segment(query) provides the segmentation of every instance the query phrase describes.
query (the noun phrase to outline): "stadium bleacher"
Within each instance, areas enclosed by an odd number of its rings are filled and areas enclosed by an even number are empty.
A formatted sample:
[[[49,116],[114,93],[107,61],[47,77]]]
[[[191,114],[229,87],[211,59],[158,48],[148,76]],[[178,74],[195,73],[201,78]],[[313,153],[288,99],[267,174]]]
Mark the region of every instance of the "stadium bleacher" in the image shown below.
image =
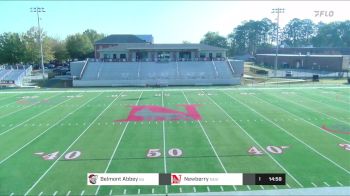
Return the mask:
[[[13,68],[7,69],[0,69],[0,84],[5,85],[9,85],[22,86],[23,78],[23,77],[27,75],[31,72],[32,68],[30,65],[29,67],[21,69],[11,69]]]
[[[234,68],[230,68],[230,66],[237,67],[243,66],[243,62],[239,61],[231,61],[230,63],[227,61],[181,61],[159,62],[102,62],[88,61],[86,66],[82,67],[80,79],[72,81],[74,86],[137,86],[160,85],[210,85],[215,84],[223,85],[240,84],[240,74],[233,73]],[[240,67],[236,70],[241,70]]]

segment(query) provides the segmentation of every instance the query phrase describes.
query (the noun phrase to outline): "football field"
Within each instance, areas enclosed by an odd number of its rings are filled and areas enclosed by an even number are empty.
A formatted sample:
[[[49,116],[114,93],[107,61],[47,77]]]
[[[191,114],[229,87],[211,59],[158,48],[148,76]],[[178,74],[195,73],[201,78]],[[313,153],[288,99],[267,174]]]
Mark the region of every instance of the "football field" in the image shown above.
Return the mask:
[[[0,91],[0,195],[93,195],[158,194],[267,190],[321,187],[350,187],[350,88],[323,87],[317,88],[306,88],[219,88],[189,89],[183,88],[106,90],[72,89],[75,91]],[[152,186],[87,186],[87,173],[99,173],[281,173],[286,173],[288,184],[281,186]]]

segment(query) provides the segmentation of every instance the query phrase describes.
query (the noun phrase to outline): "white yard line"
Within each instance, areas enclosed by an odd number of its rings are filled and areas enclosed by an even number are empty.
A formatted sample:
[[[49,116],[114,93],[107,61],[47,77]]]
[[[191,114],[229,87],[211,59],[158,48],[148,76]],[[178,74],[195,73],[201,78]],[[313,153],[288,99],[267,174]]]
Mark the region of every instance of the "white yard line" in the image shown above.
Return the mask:
[[[203,132],[207,139],[207,140],[211,147],[214,153],[222,168],[225,173],[227,173],[227,171],[225,167],[217,153],[208,135],[207,134],[207,133],[202,124],[198,119],[197,121],[201,128]],[[183,90],[182,92],[188,104],[190,104],[190,103],[187,97],[184,92]]]
[[[115,147],[112,154],[106,167],[104,171],[104,173],[107,173],[108,170],[112,161],[114,156],[115,156],[117,150],[123,137],[128,126],[130,121],[128,121],[125,126],[123,130]],[[137,106],[139,102],[143,93],[143,91],[142,91],[136,103]],[[96,190],[95,195],[97,195],[100,189],[100,186],[102,185],[99,185]],[[120,97],[122,93],[118,96],[119,97]]]
[[[301,120],[315,127],[323,132],[325,132],[343,141],[348,142],[350,143],[350,141],[349,141],[334,134],[330,132],[326,131],[325,131],[320,127],[316,125],[309,121],[308,121],[301,117],[292,113],[281,107],[277,105],[263,99],[259,97],[255,96],[253,96],[264,102],[274,106],[282,110],[291,115],[296,117]]]
[[[208,96],[209,99],[219,108],[224,112],[227,117],[231,119],[231,121],[235,123],[252,141],[257,144],[262,151],[267,155],[281,168],[301,187],[303,187],[303,186],[295,177],[274,158],[270,153],[266,151],[267,150],[255,140],[240,124],[235,120],[219,105],[211,98]]]
[[[39,102],[34,103],[27,106],[20,108],[22,109],[16,110],[15,111],[5,114],[7,115],[0,116],[0,120],[1,119],[3,118],[11,115],[26,109],[36,105],[40,104],[40,100]],[[51,96],[48,98],[46,99],[50,99],[59,95],[58,93],[57,95]]]
[[[8,156],[4,159],[0,161],[0,165],[7,160],[13,156],[21,150],[32,143],[34,141],[40,137],[48,131],[52,129],[52,128],[56,126],[63,121],[68,117],[83,107],[88,103],[92,101],[94,99],[101,95],[103,93],[100,93],[100,94],[93,98],[89,100],[76,109],[65,116],[65,117],[58,121],[54,124],[41,133],[37,136],[28,142],[13,153]]]
[[[27,191],[24,195],[28,195],[30,192],[46,175],[56,164],[68,151],[81,137],[100,117],[120,96],[118,96],[96,117],[82,133],[71,143],[68,147],[54,162],[40,177]]]
[[[340,122],[350,125],[350,123],[339,119],[335,117],[319,111],[313,109],[309,107],[299,103],[286,99],[283,99],[289,102],[300,106],[309,110],[310,111],[312,111],[323,115],[333,119]]]
[[[163,143],[163,161],[164,169],[164,173],[167,173],[167,169],[166,154],[166,141],[165,126],[165,122],[163,119],[162,123],[162,127]],[[164,107],[164,93],[162,90],[161,97],[162,107]],[[165,185],[165,193],[168,194],[168,187],[169,186]]]
[[[296,140],[303,144],[314,152],[316,153],[333,164],[347,173],[350,174],[350,171],[349,171],[338,164],[332,160],[315,149],[288,131],[282,127],[271,120],[255,110],[246,104],[238,100],[229,94],[228,94],[225,92],[224,92],[226,95],[230,97],[234,100],[242,105],[243,105],[266,120],[277,127],[284,132],[295,139]]]
[[[18,127],[31,120],[41,115],[42,114],[47,112],[66,102],[72,99],[72,98],[68,99],[67,99],[62,102],[51,107],[31,117],[21,123],[16,125],[17,126],[12,127],[9,129],[7,129],[7,130],[0,133],[0,136],[16,128],[17,127]],[[53,96],[49,98],[55,97]],[[56,94],[55,96],[57,96]]]
[[[337,184],[341,186],[345,186],[343,184],[338,181],[337,180]]]

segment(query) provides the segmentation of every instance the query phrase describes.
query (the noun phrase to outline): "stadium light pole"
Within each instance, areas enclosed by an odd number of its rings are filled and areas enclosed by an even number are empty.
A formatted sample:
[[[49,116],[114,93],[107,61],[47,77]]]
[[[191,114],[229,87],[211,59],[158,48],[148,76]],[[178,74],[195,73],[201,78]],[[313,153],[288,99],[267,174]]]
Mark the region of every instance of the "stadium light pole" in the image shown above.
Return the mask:
[[[284,13],[285,8],[274,8],[273,10],[272,8],[272,13],[275,14],[277,14],[277,19],[276,17],[277,22],[276,35],[276,53],[275,60],[274,71],[275,69],[274,73],[274,76],[277,77],[277,73],[278,59],[279,42],[279,17],[280,13]]]
[[[34,8],[30,8],[31,13],[32,12],[36,12],[37,16],[38,27],[39,37],[40,46],[41,60],[42,75],[43,79],[45,79],[44,70],[44,62],[43,49],[42,40],[43,42],[40,28],[40,20],[39,13],[42,12],[47,12],[43,9],[45,8],[36,7],[32,7]]]

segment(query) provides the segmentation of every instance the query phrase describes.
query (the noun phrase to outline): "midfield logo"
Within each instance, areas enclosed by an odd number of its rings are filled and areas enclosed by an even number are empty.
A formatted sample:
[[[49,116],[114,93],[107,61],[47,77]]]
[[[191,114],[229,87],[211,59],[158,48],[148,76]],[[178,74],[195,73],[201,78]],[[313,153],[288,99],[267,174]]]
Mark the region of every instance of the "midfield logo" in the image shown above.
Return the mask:
[[[201,116],[198,112],[195,104],[190,104],[188,105],[177,105],[185,108],[186,112],[171,109],[164,107],[151,105],[137,106],[131,106],[131,111],[129,112],[129,116],[125,119],[120,120],[116,120],[116,122],[140,121],[166,121],[187,120],[185,121],[192,120],[201,120]]]

